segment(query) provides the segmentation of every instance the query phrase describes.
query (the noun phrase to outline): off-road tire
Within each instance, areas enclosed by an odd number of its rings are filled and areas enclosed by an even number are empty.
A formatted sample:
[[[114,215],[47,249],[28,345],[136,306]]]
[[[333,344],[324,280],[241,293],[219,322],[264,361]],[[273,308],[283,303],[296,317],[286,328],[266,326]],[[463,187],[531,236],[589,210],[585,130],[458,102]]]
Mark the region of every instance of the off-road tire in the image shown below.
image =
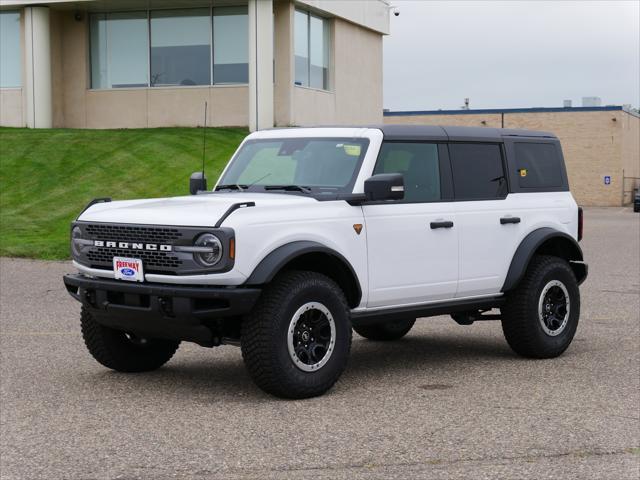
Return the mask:
[[[339,378],[346,366],[350,350],[352,337],[349,307],[343,292],[335,282],[322,274],[304,271],[289,271],[278,276],[266,287],[252,312],[243,319],[241,334],[241,348],[244,361],[250,376],[259,387],[266,392],[281,398],[300,399],[321,395],[331,388]],[[289,352],[288,337],[291,322],[296,311],[309,302],[319,302],[327,308],[333,317],[335,328],[335,340],[333,350],[325,364],[316,371],[306,372],[297,367]]]
[[[390,341],[397,340],[405,336],[412,328],[415,323],[416,319],[412,318],[410,319],[406,319],[391,321],[379,324],[362,326],[354,326],[353,328],[356,333],[365,338],[376,341]]]
[[[139,339],[134,341],[124,332],[99,324],[85,307],[81,309],[81,331],[86,346],[93,358],[106,367],[121,372],[143,372],[156,370],[169,361],[179,347],[179,341],[150,338]]]
[[[580,312],[580,294],[575,275],[567,261],[559,257],[543,255],[536,255],[532,259],[521,282],[507,297],[506,304],[501,308],[502,318],[502,328],[506,339],[510,347],[519,355],[532,358],[552,358],[561,355],[569,346],[575,334],[578,325]],[[555,336],[550,336],[544,331],[538,310],[540,299],[546,284],[554,280],[562,282],[568,292],[570,309],[567,323],[563,330]]]

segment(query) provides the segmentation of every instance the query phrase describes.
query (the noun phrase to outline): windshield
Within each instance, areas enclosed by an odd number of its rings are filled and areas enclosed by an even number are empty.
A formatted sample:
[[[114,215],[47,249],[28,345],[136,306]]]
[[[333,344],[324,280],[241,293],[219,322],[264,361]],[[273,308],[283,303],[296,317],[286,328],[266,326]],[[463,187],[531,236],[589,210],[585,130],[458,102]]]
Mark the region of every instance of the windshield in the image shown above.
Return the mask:
[[[346,193],[351,191],[369,142],[368,139],[320,138],[289,138],[287,139],[260,139],[247,141],[236,155],[227,171],[220,180],[216,189],[263,191],[277,191],[311,193]]]

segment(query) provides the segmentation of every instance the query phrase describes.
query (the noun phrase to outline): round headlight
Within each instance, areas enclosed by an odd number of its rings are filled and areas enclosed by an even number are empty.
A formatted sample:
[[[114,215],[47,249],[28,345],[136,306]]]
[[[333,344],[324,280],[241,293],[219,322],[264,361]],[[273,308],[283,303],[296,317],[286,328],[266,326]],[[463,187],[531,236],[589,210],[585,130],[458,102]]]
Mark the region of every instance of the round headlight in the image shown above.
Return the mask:
[[[72,229],[71,236],[71,247],[72,253],[74,257],[79,257],[81,254],[81,246],[79,242],[76,242],[76,240],[81,238],[82,234],[80,227],[76,226]]]
[[[217,264],[221,260],[223,252],[222,244],[218,237],[210,233],[206,233],[199,236],[196,240],[194,245],[197,247],[205,247],[210,251],[202,252],[198,252],[194,253],[194,257],[203,267],[211,267]]]

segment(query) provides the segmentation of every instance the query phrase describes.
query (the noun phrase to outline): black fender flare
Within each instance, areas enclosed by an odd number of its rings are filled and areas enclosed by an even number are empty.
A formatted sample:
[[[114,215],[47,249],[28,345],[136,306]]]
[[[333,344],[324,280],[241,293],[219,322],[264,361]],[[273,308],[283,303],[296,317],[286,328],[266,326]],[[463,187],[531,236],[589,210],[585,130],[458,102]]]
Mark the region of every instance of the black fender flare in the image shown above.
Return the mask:
[[[501,291],[506,292],[516,287],[523,277],[531,259],[541,245],[553,238],[561,238],[570,249],[565,256],[567,260],[571,262],[571,266],[575,273],[579,284],[587,277],[587,265],[583,263],[583,255],[582,250],[577,241],[569,235],[549,227],[543,227],[529,233],[522,241],[516,250],[512,260]]]
[[[306,254],[313,253],[320,253],[329,255],[334,257],[344,265],[348,270],[353,278],[358,299],[362,298],[362,292],[359,279],[351,263],[340,253],[320,243],[312,241],[295,241],[282,245],[274,250],[261,260],[245,282],[246,285],[263,285],[269,283],[284,266],[293,260]]]

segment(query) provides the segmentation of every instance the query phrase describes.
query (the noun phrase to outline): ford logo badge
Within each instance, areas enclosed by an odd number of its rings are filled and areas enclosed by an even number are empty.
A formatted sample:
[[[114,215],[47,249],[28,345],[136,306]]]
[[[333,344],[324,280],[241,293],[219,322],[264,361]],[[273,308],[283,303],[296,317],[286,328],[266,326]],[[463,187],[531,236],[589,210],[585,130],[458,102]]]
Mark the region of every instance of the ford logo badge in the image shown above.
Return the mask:
[[[130,276],[135,276],[136,272],[133,269],[129,268],[122,268],[121,271],[122,275],[132,277]]]

